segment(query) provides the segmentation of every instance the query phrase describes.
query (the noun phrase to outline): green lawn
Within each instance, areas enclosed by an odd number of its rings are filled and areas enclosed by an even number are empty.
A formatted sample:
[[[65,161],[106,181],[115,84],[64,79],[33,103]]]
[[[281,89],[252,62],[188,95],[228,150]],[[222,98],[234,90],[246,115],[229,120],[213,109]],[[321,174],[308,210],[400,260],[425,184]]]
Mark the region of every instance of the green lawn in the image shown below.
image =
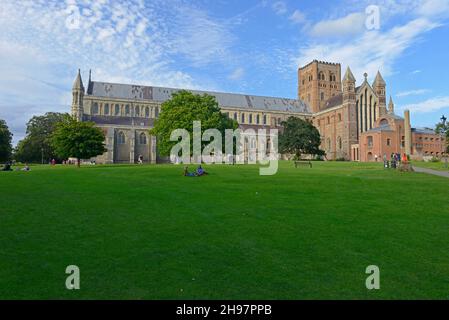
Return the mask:
[[[418,167],[427,168],[440,171],[449,171],[448,167],[447,169],[444,161],[438,162],[432,162],[416,161],[412,161],[413,165]]]
[[[207,168],[212,174],[201,178],[188,178],[181,176],[182,168],[173,166],[100,166],[77,169],[73,167],[33,167],[31,172],[0,172],[0,298],[79,299],[330,299],[449,298],[449,179],[418,173],[402,173],[383,169],[381,164],[328,163],[316,162],[313,169],[305,168],[294,169],[291,163],[282,162],[276,176],[259,176],[257,166],[215,166]],[[72,264],[81,268],[81,291],[65,290],[65,267]],[[367,265],[379,265],[381,273],[381,290],[369,292],[365,287]]]

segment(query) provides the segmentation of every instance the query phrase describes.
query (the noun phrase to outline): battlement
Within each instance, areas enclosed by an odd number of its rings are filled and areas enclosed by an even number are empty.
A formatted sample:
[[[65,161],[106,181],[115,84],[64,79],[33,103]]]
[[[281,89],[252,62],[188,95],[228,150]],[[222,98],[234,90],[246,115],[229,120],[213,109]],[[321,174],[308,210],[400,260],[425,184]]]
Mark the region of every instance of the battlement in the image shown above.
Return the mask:
[[[305,69],[311,65],[315,63],[320,64],[334,66],[341,66],[341,64],[339,63],[335,63],[323,61],[321,61],[314,59],[314,60],[302,67],[299,67],[299,70],[301,70]]]

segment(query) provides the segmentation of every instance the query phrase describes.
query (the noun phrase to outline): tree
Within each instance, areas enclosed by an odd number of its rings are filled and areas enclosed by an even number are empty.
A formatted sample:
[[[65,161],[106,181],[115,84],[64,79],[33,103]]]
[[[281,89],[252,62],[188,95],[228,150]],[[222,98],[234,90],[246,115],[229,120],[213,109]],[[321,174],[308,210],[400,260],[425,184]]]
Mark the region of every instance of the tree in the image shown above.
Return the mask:
[[[12,133],[10,132],[8,127],[5,121],[0,119],[0,162],[5,162],[11,159],[12,145],[11,146],[12,137]]]
[[[443,115],[441,119],[442,121],[436,125],[436,133],[441,135],[446,137],[446,153],[449,153],[449,122],[445,121],[448,119],[445,117]]]
[[[157,120],[154,127],[149,133],[158,137],[158,151],[160,155],[169,156],[172,148],[177,142],[170,141],[170,136],[173,130],[178,129],[186,129],[190,134],[191,143],[190,144],[192,154],[193,152],[193,121],[201,121],[202,134],[206,129],[216,129],[221,132],[223,139],[222,144],[224,149],[225,130],[230,128],[234,130],[238,128],[238,123],[221,112],[215,97],[206,94],[202,95],[194,94],[188,91],[183,90],[173,94],[172,98],[162,104],[160,116]]]
[[[74,119],[69,117],[57,124],[55,130],[51,136],[51,145],[56,155],[57,155],[62,159],[73,157],[77,159],[78,168],[80,165],[80,159],[88,159],[102,154],[107,151],[104,142],[105,137],[103,131],[97,127],[96,128],[94,122],[79,122]]]
[[[66,114],[49,112],[42,116],[35,116],[30,119],[27,125],[26,137],[18,143],[14,155],[15,159],[22,162],[40,162],[44,159],[49,160],[49,159],[58,158],[54,152],[53,148],[51,147],[50,138],[55,129],[57,123],[58,123],[70,116]]]
[[[282,122],[283,130],[279,137],[279,145],[281,153],[294,154],[296,159],[300,159],[302,154],[317,155],[321,156],[325,154],[323,150],[320,149],[321,139],[319,131],[315,128],[311,122],[295,117],[289,117],[286,121]]]

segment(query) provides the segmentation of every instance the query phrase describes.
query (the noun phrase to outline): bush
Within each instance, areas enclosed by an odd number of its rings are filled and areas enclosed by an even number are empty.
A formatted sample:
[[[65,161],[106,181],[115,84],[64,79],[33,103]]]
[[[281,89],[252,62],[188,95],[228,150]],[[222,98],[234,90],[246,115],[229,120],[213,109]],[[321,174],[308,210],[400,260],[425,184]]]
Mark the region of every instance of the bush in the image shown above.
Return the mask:
[[[441,162],[441,160],[440,159],[436,157],[432,157],[432,160],[431,158],[430,162],[437,163]]]

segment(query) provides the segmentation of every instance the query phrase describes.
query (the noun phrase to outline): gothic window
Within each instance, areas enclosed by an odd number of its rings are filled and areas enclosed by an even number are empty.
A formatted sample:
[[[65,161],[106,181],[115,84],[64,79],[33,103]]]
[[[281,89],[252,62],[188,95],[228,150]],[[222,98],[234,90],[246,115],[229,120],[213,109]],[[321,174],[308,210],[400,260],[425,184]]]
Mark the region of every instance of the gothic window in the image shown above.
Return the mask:
[[[149,118],[150,116],[150,111],[149,107],[146,107],[145,110],[145,117]]]
[[[253,116],[251,113],[249,116],[249,122],[251,125],[253,120]]]
[[[386,125],[388,125],[388,120],[386,119],[382,119],[380,122],[380,124],[381,126]]]
[[[387,141],[387,146],[390,146],[391,144],[391,139],[388,138]]]
[[[92,112],[92,114],[98,114],[99,110],[98,103],[95,102],[93,105]]]
[[[146,145],[147,143],[147,139],[146,134],[142,132],[139,137],[139,143],[142,145]]]
[[[159,109],[157,106],[155,109],[155,117],[157,118],[159,115]]]
[[[104,113],[105,115],[109,115],[109,104],[105,104],[104,109]]]
[[[241,115],[241,123],[244,123],[245,121],[245,115],[243,112]]]
[[[267,117],[265,114],[263,117],[263,124],[266,125],[267,123]]]
[[[237,113],[235,111],[234,116],[234,120],[237,121],[238,117]]]
[[[339,150],[343,149],[342,148],[342,141],[341,137],[338,137],[337,140]]]
[[[342,117],[341,114],[338,114],[338,121],[341,122],[342,121]]]
[[[281,126],[282,121],[281,118],[278,118],[278,126]]]
[[[259,124],[260,122],[260,115],[257,115],[256,118],[256,123]]]
[[[368,136],[367,139],[368,148],[369,147],[373,147],[373,138],[372,136]]]
[[[125,144],[125,135],[121,130],[118,134],[117,143],[120,144]]]
[[[129,116],[130,114],[130,107],[131,106],[127,105],[125,107],[125,115]]]
[[[135,116],[138,116],[136,117],[140,116],[140,110],[139,106],[136,106],[135,109]]]
[[[115,106],[115,114],[116,116],[120,114],[120,107],[117,103]]]

